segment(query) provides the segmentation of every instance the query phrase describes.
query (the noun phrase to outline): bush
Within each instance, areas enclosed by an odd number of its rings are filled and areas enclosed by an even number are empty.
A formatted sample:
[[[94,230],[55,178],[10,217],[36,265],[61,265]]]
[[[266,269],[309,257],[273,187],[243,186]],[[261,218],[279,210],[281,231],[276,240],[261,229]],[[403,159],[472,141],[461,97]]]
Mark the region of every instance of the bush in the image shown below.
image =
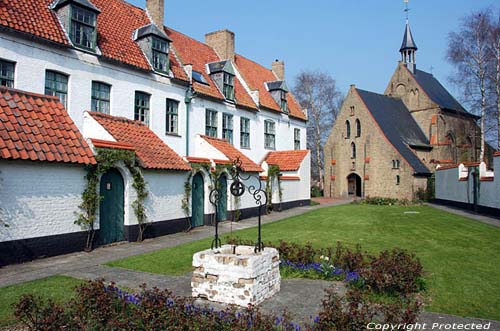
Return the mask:
[[[312,186],[311,189],[311,197],[321,197],[323,196],[323,192],[322,191],[319,187],[315,186]]]
[[[365,281],[365,285],[369,287],[376,292],[397,295],[406,295],[419,292],[425,289],[425,285],[423,279],[423,268],[418,258],[414,255],[400,249],[394,249],[391,251],[382,251],[378,256],[370,258],[369,266],[361,271],[361,278]]]
[[[419,204],[421,201],[418,200],[414,201],[406,199],[384,198],[380,197],[366,197],[363,201],[364,204],[374,205],[385,206],[397,205],[400,206],[409,206]]]

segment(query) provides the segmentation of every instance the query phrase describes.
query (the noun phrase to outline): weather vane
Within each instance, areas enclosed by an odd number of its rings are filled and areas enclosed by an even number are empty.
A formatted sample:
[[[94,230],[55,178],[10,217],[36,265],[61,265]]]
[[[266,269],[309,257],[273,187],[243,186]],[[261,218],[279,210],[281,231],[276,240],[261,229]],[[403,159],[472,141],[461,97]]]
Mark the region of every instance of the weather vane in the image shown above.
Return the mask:
[[[406,18],[408,21],[408,14],[409,10],[410,10],[408,6],[409,0],[403,0],[405,4],[405,10],[404,10],[406,14]]]

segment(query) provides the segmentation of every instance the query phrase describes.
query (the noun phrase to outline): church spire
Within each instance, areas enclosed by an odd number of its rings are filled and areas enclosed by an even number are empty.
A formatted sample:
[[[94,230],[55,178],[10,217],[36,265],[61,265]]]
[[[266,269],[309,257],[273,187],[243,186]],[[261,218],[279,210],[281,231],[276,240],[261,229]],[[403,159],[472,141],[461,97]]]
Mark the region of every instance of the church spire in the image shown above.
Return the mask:
[[[405,13],[406,11],[406,23],[404,35],[402,43],[400,50],[402,57],[403,62],[412,73],[415,73],[416,67],[416,61],[415,54],[418,49],[412,35],[409,24],[408,15],[408,0],[405,0],[406,6]]]

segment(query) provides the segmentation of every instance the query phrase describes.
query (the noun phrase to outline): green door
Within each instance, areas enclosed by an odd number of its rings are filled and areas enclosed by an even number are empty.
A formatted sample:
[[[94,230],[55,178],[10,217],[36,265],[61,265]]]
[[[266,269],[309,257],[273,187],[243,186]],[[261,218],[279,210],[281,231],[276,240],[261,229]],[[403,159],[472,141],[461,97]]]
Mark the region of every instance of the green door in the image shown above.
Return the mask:
[[[195,227],[204,226],[204,184],[202,175],[199,173],[193,177],[192,190],[192,226]]]
[[[102,175],[100,183],[100,192],[101,198],[99,210],[100,214],[100,227],[99,236],[101,244],[107,244],[124,240],[124,185],[123,178],[117,169],[111,169]]]
[[[217,220],[219,221],[223,221],[227,220],[227,179],[225,176],[221,176],[219,180],[219,185],[218,190],[220,199],[219,199],[218,203]]]

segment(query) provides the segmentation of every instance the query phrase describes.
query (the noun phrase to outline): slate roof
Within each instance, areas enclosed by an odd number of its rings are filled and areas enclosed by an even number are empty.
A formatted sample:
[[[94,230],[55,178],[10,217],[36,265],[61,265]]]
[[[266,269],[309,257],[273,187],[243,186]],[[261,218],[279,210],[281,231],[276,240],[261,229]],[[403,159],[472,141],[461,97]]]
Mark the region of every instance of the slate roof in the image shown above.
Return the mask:
[[[142,167],[150,169],[183,170],[187,171],[191,170],[190,166],[174,151],[167,145],[147,126],[142,122],[95,112],[88,113],[112,136],[123,146],[133,146],[140,161]]]
[[[406,23],[404,36],[400,50],[400,52],[406,49],[411,49],[416,50],[418,49],[412,35],[410,27],[408,21]]]
[[[243,171],[250,172],[262,172],[263,169],[240,151],[232,145],[225,140],[211,137],[202,135],[201,138],[202,138],[222,153],[232,162],[239,158],[242,163],[241,167]]]
[[[60,162],[79,164],[96,164],[92,151],[57,97],[36,94],[4,87],[0,87],[0,159],[25,160],[37,161]]]
[[[292,150],[290,151],[277,151],[269,152],[264,160],[267,164],[272,165],[277,165],[281,171],[295,171],[299,169],[301,164],[309,152],[308,150]]]
[[[272,70],[268,69],[263,66],[236,53],[235,58],[235,64],[251,91],[258,90],[259,92],[259,98],[260,106],[273,111],[282,112],[280,105],[279,106],[264,85],[268,82],[272,82],[278,79]],[[307,120],[306,116],[302,111],[300,106],[291,93],[287,93],[287,99],[289,111],[289,116],[303,120]]]
[[[441,84],[432,74],[417,69],[414,74],[412,74],[415,79],[419,85],[429,97],[430,99],[443,109],[467,116],[475,117],[475,115],[471,114],[465,110],[462,106]]]
[[[384,134],[389,141],[414,170],[415,174],[424,175],[430,174],[429,170],[409,146],[430,147],[429,142],[422,130],[402,101],[399,99],[367,91],[356,89],[358,94]]]

